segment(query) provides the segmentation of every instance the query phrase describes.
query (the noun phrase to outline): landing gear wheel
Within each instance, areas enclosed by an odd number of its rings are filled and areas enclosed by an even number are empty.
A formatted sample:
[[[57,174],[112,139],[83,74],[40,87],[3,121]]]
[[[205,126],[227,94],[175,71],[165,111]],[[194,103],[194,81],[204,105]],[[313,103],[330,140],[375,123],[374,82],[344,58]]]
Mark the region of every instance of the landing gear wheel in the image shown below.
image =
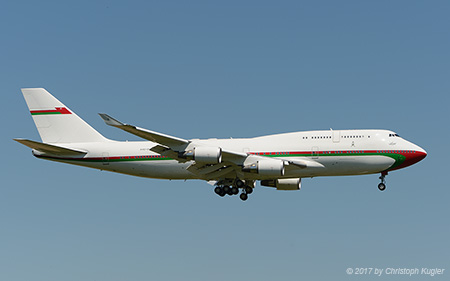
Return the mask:
[[[384,191],[386,189],[386,185],[384,183],[380,183],[378,186],[378,188],[380,191]]]
[[[242,201],[246,201],[248,199],[248,195],[246,193],[242,193],[240,194],[240,198]]]
[[[239,189],[237,187],[233,186],[231,189],[231,193],[234,195],[237,195],[239,193]]]
[[[243,188],[245,184],[242,180],[238,179],[236,179],[235,184],[236,187],[239,188]]]
[[[222,188],[225,194],[228,194],[229,193],[230,187],[226,185]]]
[[[249,186],[245,186],[245,188],[244,189],[247,194],[251,194],[253,192],[253,188]]]
[[[214,190],[215,193],[221,197],[225,196],[226,192],[224,190],[221,186],[216,186]]]

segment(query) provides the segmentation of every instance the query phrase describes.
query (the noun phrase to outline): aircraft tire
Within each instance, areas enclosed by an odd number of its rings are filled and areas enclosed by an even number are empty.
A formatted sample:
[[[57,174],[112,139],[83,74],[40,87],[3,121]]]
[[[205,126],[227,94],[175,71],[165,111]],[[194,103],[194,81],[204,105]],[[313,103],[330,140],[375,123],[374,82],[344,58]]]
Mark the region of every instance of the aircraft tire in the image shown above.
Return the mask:
[[[236,187],[238,188],[242,188],[246,185],[245,184],[242,180],[238,179],[236,179],[235,184]]]
[[[217,186],[216,188],[215,186],[214,192],[218,195],[220,195],[223,191],[223,189],[221,187]]]
[[[248,195],[246,193],[242,193],[240,194],[240,198],[242,201],[246,201],[248,199]]]
[[[378,188],[380,191],[384,191],[386,189],[386,185],[384,183],[380,183],[378,186]]]
[[[249,194],[251,194],[253,192],[253,188],[249,186],[245,186],[244,188],[246,193]]]

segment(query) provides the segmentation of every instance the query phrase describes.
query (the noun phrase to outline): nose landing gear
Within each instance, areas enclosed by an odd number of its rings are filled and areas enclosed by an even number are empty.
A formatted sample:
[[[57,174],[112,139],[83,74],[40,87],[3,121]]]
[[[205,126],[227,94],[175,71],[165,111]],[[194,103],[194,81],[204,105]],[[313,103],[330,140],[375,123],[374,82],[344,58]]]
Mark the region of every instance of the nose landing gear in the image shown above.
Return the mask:
[[[380,182],[382,183],[378,184],[378,188],[380,191],[384,191],[386,189],[386,185],[385,176],[389,173],[385,172],[382,172],[380,177],[378,178],[382,181]]]

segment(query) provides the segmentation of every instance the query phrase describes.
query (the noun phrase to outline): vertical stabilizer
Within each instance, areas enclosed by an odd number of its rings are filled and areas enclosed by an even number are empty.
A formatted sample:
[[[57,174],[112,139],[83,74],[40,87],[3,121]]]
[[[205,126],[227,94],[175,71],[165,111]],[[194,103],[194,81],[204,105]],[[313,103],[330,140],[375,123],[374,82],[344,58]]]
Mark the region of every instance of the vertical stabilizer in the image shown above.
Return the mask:
[[[78,116],[43,88],[24,88],[22,92],[39,133],[41,138],[44,143],[66,143],[89,142],[99,142],[108,141],[104,137]]]

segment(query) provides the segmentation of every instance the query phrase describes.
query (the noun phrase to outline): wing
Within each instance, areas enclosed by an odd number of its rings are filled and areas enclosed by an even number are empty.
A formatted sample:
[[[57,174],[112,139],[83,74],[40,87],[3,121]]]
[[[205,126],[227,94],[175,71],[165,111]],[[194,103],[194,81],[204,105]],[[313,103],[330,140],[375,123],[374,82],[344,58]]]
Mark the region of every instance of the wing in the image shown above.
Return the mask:
[[[150,150],[158,153],[180,161],[185,162],[186,160],[185,158],[181,157],[180,153],[184,152],[191,143],[191,141],[153,131],[127,124],[125,124],[110,116],[104,113],[100,113],[101,118],[104,120],[107,125],[112,126],[118,128],[135,135],[147,140],[154,142],[158,144]],[[244,153],[235,152],[227,150],[222,150],[223,161],[226,161],[236,163],[243,162],[248,154]]]
[[[112,117],[103,113],[99,113],[100,117],[104,120],[107,125],[115,127],[150,141],[157,143],[151,150],[162,155],[176,160],[180,162],[185,162],[190,161],[183,155],[187,150],[195,145],[191,141],[176,137],[141,128],[131,125],[123,123]],[[222,162],[214,165],[193,162],[187,169],[191,172],[203,178],[214,178],[223,177],[231,173],[235,173],[243,164],[249,155],[246,153],[237,152],[224,149],[221,151],[222,155]]]
[[[324,167],[319,163],[312,160],[287,160],[275,159],[264,156],[247,153],[238,152],[225,149],[220,149],[221,153],[221,161],[218,163],[207,163],[195,161],[186,169],[204,179],[212,179],[234,177],[238,174],[242,174],[244,167],[260,161],[282,161],[284,165],[290,169],[302,169],[316,167]],[[162,155],[175,159],[180,162],[186,162],[193,159],[185,156],[187,153],[198,146],[195,142],[141,128],[131,125],[123,123],[106,114],[101,113],[99,114],[106,124],[123,130],[147,140],[157,143],[151,150]]]
[[[189,141],[184,139],[179,138],[152,131],[134,126],[133,125],[125,124],[104,113],[99,113],[100,117],[104,120],[107,125],[113,126],[135,135],[147,140],[164,145],[164,146],[172,148],[185,146],[189,144]]]

